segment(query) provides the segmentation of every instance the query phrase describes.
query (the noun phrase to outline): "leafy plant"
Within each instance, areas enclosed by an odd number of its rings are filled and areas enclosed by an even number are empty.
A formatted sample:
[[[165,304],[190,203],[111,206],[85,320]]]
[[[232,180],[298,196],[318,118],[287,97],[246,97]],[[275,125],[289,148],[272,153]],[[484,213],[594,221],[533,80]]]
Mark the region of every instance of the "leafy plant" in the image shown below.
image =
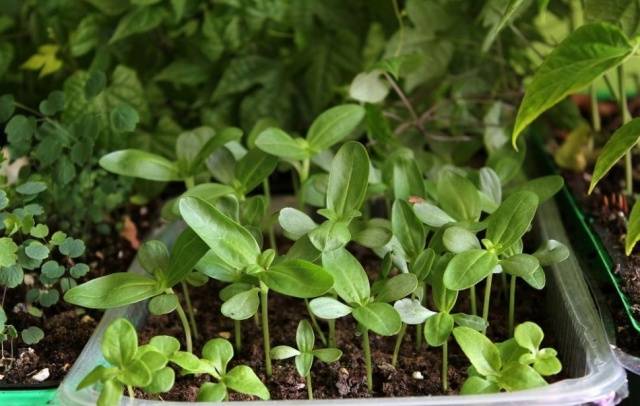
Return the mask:
[[[277,346],[271,349],[270,355],[272,359],[280,360],[295,357],[296,368],[299,375],[306,379],[307,390],[309,399],[313,400],[313,392],[311,374],[311,370],[315,357],[326,363],[336,362],[343,355],[341,350],[333,348],[314,349],[315,345],[315,336],[312,328],[308,321],[302,319],[297,327],[296,336],[296,342],[297,348],[284,345]]]

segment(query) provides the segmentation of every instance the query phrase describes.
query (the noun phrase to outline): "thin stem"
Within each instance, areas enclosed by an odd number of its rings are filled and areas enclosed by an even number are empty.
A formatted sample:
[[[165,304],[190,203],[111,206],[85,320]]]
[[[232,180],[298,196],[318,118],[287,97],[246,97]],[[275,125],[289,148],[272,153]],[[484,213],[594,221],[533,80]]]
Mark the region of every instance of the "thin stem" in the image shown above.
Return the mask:
[[[447,392],[449,387],[448,382],[448,342],[445,340],[442,347],[442,383],[443,391]]]
[[[393,7],[396,18],[398,22],[400,39],[397,47],[393,56],[398,57],[401,53],[402,49],[404,45],[405,37],[405,31],[404,24],[399,7],[397,0],[392,0]]]
[[[362,343],[365,361],[367,381],[367,384],[369,392],[372,392],[373,386],[372,373],[371,354],[369,338],[369,331],[362,325]]]
[[[273,220],[269,214],[268,219],[268,233],[270,248],[274,250],[277,255],[277,246],[274,228],[273,225]],[[265,197],[267,201],[267,205],[269,213],[271,213],[271,198],[270,183],[267,177],[263,182],[263,188]]]
[[[389,74],[385,72],[384,75],[385,77],[401,100],[409,112],[415,125],[418,126],[420,125],[419,118],[416,113],[412,105],[402,90],[395,81]]]
[[[190,326],[187,317],[183,308],[178,300],[178,305],[176,309],[183,327],[185,335],[186,346],[187,348],[187,352],[193,352],[193,347]]]
[[[508,328],[509,336],[513,336],[514,327],[515,309],[515,302],[516,280],[516,276],[512,274],[510,279],[509,298],[508,322]]]
[[[240,352],[242,349],[242,328],[241,321],[239,320],[234,320],[234,338],[236,350],[236,352]]]
[[[185,301],[186,307],[194,337],[197,339],[199,336],[193,308],[191,302],[189,290],[187,284],[183,281],[181,284]]]
[[[310,317],[311,323],[318,336],[322,342],[325,347],[327,344],[327,340],[312,311],[311,311],[308,299],[304,299],[307,311]]]
[[[311,372],[309,372],[306,377],[306,387],[307,385],[308,398],[309,400],[313,400],[313,392],[311,376]]]
[[[625,86],[625,76],[624,65],[620,65],[617,69],[618,77],[618,89],[619,103],[622,114],[623,125],[631,121],[631,116],[628,107]],[[633,194],[633,175],[632,156],[632,152],[630,149],[625,155],[625,166],[626,192],[629,196]]]
[[[336,348],[336,342],[337,344],[336,337],[336,321],[335,319],[332,319],[328,320],[329,333],[328,342],[328,346],[331,348]]]
[[[500,295],[505,298],[505,301],[507,299],[509,294],[508,289],[508,287],[507,274],[503,272],[500,274],[501,280],[501,284]]]
[[[606,74],[602,76],[608,89],[611,95],[614,99],[619,100],[619,97],[617,92],[608,74]]]
[[[488,318],[490,302],[491,292],[491,287],[493,275],[493,273],[491,273],[486,279],[486,283],[485,288],[483,305],[482,314],[483,319],[488,322]],[[486,327],[485,330],[486,332]]]
[[[131,385],[127,385],[127,390],[129,398],[130,398],[130,402],[133,403],[133,399],[135,398],[135,393],[132,386]]]
[[[193,176],[186,178],[184,182],[187,190],[193,188],[195,185],[195,180]]]
[[[470,288],[470,300],[471,314],[475,316],[478,314],[477,311],[477,307],[476,290],[475,285]]]
[[[592,84],[590,87],[590,96],[591,102],[590,106],[591,110],[591,115],[592,127],[595,132],[601,132],[601,119],[598,107],[597,91],[595,85]]]
[[[401,328],[396,338],[393,355],[392,358],[392,363],[391,363],[394,368],[396,367],[400,349],[403,340],[406,332],[407,326],[407,324],[403,323]]]
[[[302,162],[302,166],[300,174],[300,186],[302,186],[304,182],[308,179],[309,175],[310,167],[310,159],[304,159]]]
[[[268,309],[268,287],[262,282],[260,282],[261,310],[262,325],[263,341],[263,349],[265,356],[265,368],[267,377],[272,377],[272,368],[270,355],[270,339],[269,332]]]

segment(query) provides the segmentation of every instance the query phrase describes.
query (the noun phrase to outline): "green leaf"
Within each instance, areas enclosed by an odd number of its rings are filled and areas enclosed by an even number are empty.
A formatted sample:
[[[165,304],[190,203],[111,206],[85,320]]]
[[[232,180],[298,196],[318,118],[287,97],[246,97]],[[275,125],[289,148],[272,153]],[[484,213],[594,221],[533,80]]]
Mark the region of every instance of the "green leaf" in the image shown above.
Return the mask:
[[[637,200],[634,204],[630,214],[627,226],[627,233],[625,237],[625,252],[628,257],[632,252],[635,246],[640,239],[640,205]]]
[[[113,131],[118,132],[133,132],[136,128],[137,125],[140,120],[138,113],[134,108],[127,104],[120,104],[113,109],[110,114],[110,124]]]
[[[96,383],[104,380],[104,375],[106,375],[108,368],[102,365],[98,365],[86,375],[78,385],[77,384],[76,390],[80,390],[85,388],[91,386]]]
[[[562,365],[557,357],[553,356],[548,358],[542,358],[538,357],[534,363],[533,366],[536,372],[543,376],[551,376],[559,373],[562,369]]]
[[[256,396],[263,400],[268,400],[270,397],[268,390],[264,384],[263,384],[250,367],[242,365],[235,367],[224,376],[222,380],[225,385],[237,392]]]
[[[533,254],[539,261],[540,265],[545,266],[561,262],[568,258],[570,254],[569,249],[563,244],[558,241],[552,239],[550,240],[545,240],[539,248]]]
[[[499,377],[498,383],[508,391],[517,391],[545,386],[548,384],[546,382],[531,366],[513,363],[506,366]]]
[[[113,365],[118,367],[123,368],[133,361],[137,351],[138,344],[138,340],[135,328],[127,319],[119,318],[112,322],[107,328],[102,339],[101,346],[102,353],[105,359]]]
[[[149,342],[149,346],[150,345],[160,352],[169,357],[180,349],[180,344],[178,340],[174,337],[168,336],[153,336]]]
[[[261,132],[257,137],[255,143],[256,147],[263,151],[272,155],[291,160],[302,160],[310,158],[310,154],[304,143],[299,139],[295,139],[282,130],[277,128],[271,127]]]
[[[137,7],[120,19],[115,31],[109,41],[110,45],[116,42],[132,35],[149,31],[160,25],[166,15],[163,7],[159,6],[153,7]]]
[[[124,176],[128,176],[157,181],[177,181],[182,179],[175,164],[160,156],[140,150],[130,149],[112,152],[102,157],[99,162],[100,166],[110,172]]]
[[[421,203],[416,203],[413,207],[414,212],[419,220],[431,227],[439,228],[446,224],[455,222],[456,220],[444,211],[438,207],[430,203],[426,202],[419,202]]]
[[[320,349],[313,350],[313,355],[319,359],[323,362],[328,363],[336,362],[342,355],[342,351],[338,349],[334,348],[326,348]]]
[[[436,313],[425,308],[417,299],[406,298],[397,301],[394,303],[394,307],[400,316],[403,323],[411,325],[416,325],[421,324]]]
[[[474,249],[464,252],[453,257],[447,266],[443,278],[444,285],[449,289],[459,291],[472,287],[490,275],[498,263],[498,259],[495,254],[485,250],[479,249]]]
[[[538,204],[538,198],[534,193],[526,191],[522,191],[511,194],[494,213],[489,216],[488,221],[486,237],[495,245],[501,245],[498,251],[507,249],[521,238],[528,229],[535,215]]]
[[[239,224],[223,214],[215,207],[197,198],[185,197],[180,200],[179,206],[181,215],[185,221],[192,229],[211,249],[223,262],[236,269],[241,269],[248,265],[255,264],[261,250],[251,233]]]
[[[334,211],[337,215],[339,219],[347,219],[353,216],[354,212],[360,209],[365,199],[367,190],[370,164],[368,155],[364,146],[358,142],[346,142],[338,151],[331,165],[327,191],[327,208]]]
[[[83,18],[79,23],[73,32],[72,31],[69,37],[69,43],[71,54],[75,57],[82,56],[97,46],[100,42],[101,29],[100,25],[101,17],[98,13],[92,13]]]
[[[15,190],[19,193],[25,195],[35,195],[42,192],[48,188],[44,182],[36,181],[30,181],[22,184],[18,186]]]
[[[49,251],[48,247],[37,241],[32,241],[26,246],[25,251],[26,255],[33,259],[39,260],[43,260],[49,256]]]
[[[452,171],[444,171],[440,176],[437,185],[437,195],[440,206],[446,208],[448,214],[458,221],[475,221],[480,217],[481,209],[478,191],[471,181]]]
[[[94,279],[72,288],[65,293],[64,300],[69,303],[84,307],[96,309],[108,309],[133,304],[157,295],[163,291],[163,289],[156,280],[145,276],[129,273],[115,273]]]
[[[452,315],[454,319],[456,325],[464,327],[468,327],[480,332],[484,332],[488,326],[489,323],[481,317],[473,315],[469,315],[464,313],[457,313]]]
[[[501,203],[502,199],[502,187],[500,178],[496,172],[492,169],[488,167],[484,167],[479,170],[480,188],[481,192],[491,199],[491,202],[497,206]]]
[[[378,103],[383,101],[389,92],[389,86],[381,77],[382,72],[379,70],[372,70],[374,71],[360,73],[354,78],[349,87],[349,94],[350,98],[363,103]]]
[[[317,153],[328,148],[341,141],[351,133],[360,123],[364,117],[365,111],[363,107],[356,105],[346,104],[330,108],[322,113],[314,120],[309,129],[306,138],[311,149]]]
[[[277,346],[272,348],[270,352],[270,357],[276,360],[280,360],[287,359],[299,355],[301,352],[296,349],[286,345]]]
[[[316,249],[322,252],[327,252],[342,248],[351,240],[351,236],[348,225],[345,222],[339,221],[328,220],[310,232],[308,235],[311,242]]]
[[[512,19],[514,15],[523,5],[528,6],[528,3],[523,0],[510,0],[502,12],[499,20],[492,26],[490,30],[485,37],[481,47],[482,52],[487,52],[491,47],[497,36]],[[493,7],[493,3],[486,3],[489,4]]]
[[[333,276],[334,284],[333,288],[340,297],[347,303],[364,303],[370,298],[370,287],[367,275],[362,266],[356,258],[344,248],[340,248],[329,252],[323,252],[322,257],[322,263],[326,271]]]
[[[527,191],[535,193],[537,196],[540,204],[552,197],[559,191],[561,190],[564,185],[564,180],[562,176],[558,175],[551,175],[530,180],[517,187],[513,192],[520,191]]]
[[[410,273],[401,273],[383,282],[377,292],[375,299],[376,302],[382,302],[387,303],[402,299],[415,291],[418,285],[417,279],[415,275]]]
[[[425,194],[423,177],[415,159],[410,159],[404,156],[399,156],[393,160],[392,175],[391,183],[393,187],[393,195],[395,199],[406,200],[413,196],[425,197]]]
[[[335,319],[346,316],[352,312],[352,308],[331,297],[320,297],[310,301],[309,305],[313,314],[323,319]]]
[[[168,269],[170,261],[170,255],[166,246],[163,242],[156,240],[151,240],[143,243],[138,251],[137,259],[144,270],[152,274],[156,275],[164,270]]]
[[[544,334],[541,328],[536,324],[532,322],[525,322],[516,326],[514,333],[514,337],[516,341],[521,347],[525,348],[534,354],[537,353],[544,337]]]
[[[581,26],[568,36],[555,48],[538,69],[526,90],[524,98],[519,108],[512,136],[512,140],[514,147],[521,132],[542,113],[572,93],[580,90],[590,84],[597,78],[609,70],[621,64],[634,53],[637,44],[631,42],[621,30],[615,26],[607,23],[594,23]]]
[[[0,123],[4,123],[14,114],[15,108],[15,100],[12,94],[5,94],[0,97]]]
[[[354,307],[352,314],[357,321],[368,329],[380,335],[389,336],[397,334],[401,327],[402,322],[398,313],[390,304],[386,303],[373,302],[362,306]]]
[[[418,219],[409,203],[403,200],[396,200],[393,204],[392,208],[391,221],[393,234],[401,245],[404,252],[407,256],[407,261],[412,261],[423,251],[426,240],[426,231]]]
[[[318,226],[307,214],[299,210],[290,207],[286,207],[280,210],[278,218],[280,225],[287,234],[287,236],[293,240],[297,240],[307,234]]]
[[[526,254],[516,254],[500,261],[500,265],[501,265],[505,273],[519,277],[529,277],[541,266],[538,260],[535,256]]]
[[[97,402],[97,406],[105,406],[118,405],[121,400],[123,392],[123,385],[114,379],[108,379],[104,384]]]
[[[174,294],[162,294],[152,298],[149,302],[148,307],[151,314],[156,315],[161,315],[170,313],[175,310],[179,306],[178,297]]]
[[[209,250],[208,246],[192,229],[185,229],[180,235],[174,244],[167,272],[164,275],[167,287],[172,287],[179,282],[184,281],[198,263],[205,255]]]
[[[296,370],[300,376],[309,376],[310,372],[313,362],[313,354],[309,352],[303,352],[295,357]]]
[[[199,402],[220,402],[224,400],[227,396],[227,389],[225,385],[221,383],[204,382],[199,389],[196,401]]]
[[[221,308],[222,314],[234,320],[244,320],[253,316],[257,311],[260,303],[258,293],[259,295],[259,290],[255,288],[237,294],[230,299],[224,302]]]
[[[424,337],[428,344],[432,346],[441,346],[447,341],[454,327],[454,318],[449,313],[441,312],[427,319],[424,328]]]
[[[39,105],[39,109],[41,113],[48,116],[52,116],[59,112],[63,110],[65,104],[64,97],[64,92],[57,90],[52,92],[48,95],[47,99],[43,100]]]
[[[236,178],[244,188],[244,194],[248,193],[260,184],[275,170],[278,162],[277,158],[258,149],[248,150],[248,153],[241,159],[237,163],[235,169],[235,176]]]
[[[19,114],[12,117],[6,125],[5,128],[5,132],[7,135],[7,140],[11,145],[18,146],[22,144],[28,144],[36,129],[36,121]]]
[[[24,343],[28,345],[32,345],[37,343],[44,338],[44,334],[43,330],[38,327],[32,326],[26,329],[22,330],[21,334],[21,338]]]
[[[481,374],[485,376],[494,375],[499,375],[502,365],[499,350],[485,335],[470,328],[466,327],[457,327],[453,329],[453,334],[458,344],[476,370]]]
[[[315,345],[315,336],[312,328],[310,324],[307,320],[301,320],[298,325],[296,333],[296,342],[298,349],[302,352],[311,352]]]
[[[228,340],[221,338],[217,338],[207,341],[202,350],[202,357],[212,362],[214,367],[220,375],[224,375],[226,372],[227,366],[234,355],[233,347]]]
[[[66,269],[55,261],[51,260],[46,262],[42,265],[41,270],[42,274],[51,279],[55,279],[60,278],[64,273]]]
[[[150,384],[144,387],[144,392],[152,394],[157,394],[167,392],[172,388],[175,382],[175,371],[170,367],[165,367],[160,370],[156,372],[152,376],[152,380]]]
[[[495,383],[482,378],[478,376],[472,376],[466,379],[459,393],[463,395],[482,394],[487,394],[496,393],[500,392],[500,387]]]
[[[480,243],[475,234],[461,227],[455,226],[446,228],[442,237],[442,241],[445,247],[451,252],[457,254],[467,251],[480,248]]]
[[[334,283],[332,275],[319,266],[307,261],[306,260],[286,260],[270,267],[267,272],[259,274],[259,278],[271,289],[279,293],[290,296],[300,298],[312,298],[320,296],[330,290]]]
[[[12,239],[8,237],[2,237],[0,240],[0,267],[4,268],[9,267],[15,264],[17,260],[17,254],[18,247],[16,243]]]
[[[143,387],[149,385],[152,381],[152,377],[151,372],[144,362],[138,360],[134,360],[126,366],[119,377],[122,381],[128,385],[139,387]]]
[[[591,194],[597,184],[624,155],[630,151],[637,144],[640,137],[640,118],[635,118],[617,129],[607,142],[601,151],[596,162],[589,188],[588,193]]]
[[[543,289],[546,283],[546,277],[544,271],[542,267],[538,267],[531,275],[523,277],[523,280],[532,287],[539,290]]]
[[[68,256],[71,258],[75,258],[79,257],[84,254],[85,249],[85,245],[83,241],[79,239],[65,238],[63,242],[58,246],[58,248],[61,254]]]

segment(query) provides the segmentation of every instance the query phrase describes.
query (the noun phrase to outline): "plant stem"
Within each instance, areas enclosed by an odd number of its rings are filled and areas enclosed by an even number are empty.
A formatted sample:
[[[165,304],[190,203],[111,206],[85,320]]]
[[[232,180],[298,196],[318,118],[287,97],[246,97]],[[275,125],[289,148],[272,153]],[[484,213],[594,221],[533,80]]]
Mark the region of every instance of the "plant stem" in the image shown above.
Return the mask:
[[[272,368],[270,354],[270,338],[269,333],[268,310],[268,287],[262,282],[260,282],[261,315],[262,321],[263,345],[263,349],[265,356],[265,368],[267,377],[272,377]]]
[[[269,178],[266,178],[263,182],[263,188],[265,197],[267,201],[268,213],[269,213],[268,220],[268,233],[270,248],[274,250],[277,255],[277,246],[273,224],[273,221],[271,217],[271,196]]]
[[[328,320],[329,333],[328,342],[328,346],[331,348],[336,348],[336,328],[335,330],[336,325],[336,321],[335,319],[332,319]]]
[[[241,321],[239,320],[234,320],[234,336],[236,351],[240,352],[242,348],[242,328]]]
[[[630,113],[628,108],[625,87],[624,65],[622,64],[617,68],[618,78],[618,89],[619,103],[622,114],[622,119],[623,125],[628,123],[631,119]],[[632,152],[630,149],[625,155],[625,166],[626,192],[630,197],[633,193],[633,175],[632,156]]]
[[[365,361],[367,381],[367,384],[369,392],[372,392],[373,385],[372,378],[372,373],[371,354],[369,338],[369,333],[368,329],[361,325],[362,337],[362,343]]]
[[[300,186],[302,187],[303,183],[307,180],[309,176],[310,166],[310,159],[303,159],[302,164],[300,176]]]
[[[311,372],[310,371],[306,377],[306,383],[308,395],[308,399],[311,400],[313,400],[313,392],[311,376]]]
[[[470,288],[470,294],[471,314],[475,316],[477,315],[477,309],[476,290],[475,285]]]
[[[396,367],[400,349],[402,342],[406,332],[407,326],[407,324],[403,323],[401,328],[396,338],[393,355],[392,358],[392,363],[391,363],[393,367]]]
[[[187,317],[183,308],[178,300],[178,305],[176,309],[183,327],[185,335],[186,346],[188,352],[193,352],[193,347],[190,326]]]
[[[310,308],[309,302],[308,299],[304,299],[307,311],[310,317],[311,322],[313,327],[324,346],[328,345],[327,344],[327,340],[323,332]]]
[[[591,111],[592,127],[595,132],[601,132],[601,119],[598,107],[597,93],[595,85],[592,84],[590,87],[591,105]]]
[[[443,391],[447,391],[449,386],[448,383],[448,342],[445,340],[442,347],[442,383]]]
[[[421,349],[423,342],[422,344],[423,330],[422,325],[417,325],[416,328],[415,335],[416,333],[416,338],[415,343],[416,351],[418,351]]]
[[[195,185],[195,180],[193,176],[186,178],[184,182],[185,182],[185,186],[187,190],[193,188]]]
[[[195,318],[194,312],[191,301],[190,296],[189,290],[187,284],[183,281],[181,284],[185,301],[186,307],[194,337],[197,339],[199,335]]]
[[[515,305],[516,275],[511,275],[509,293],[509,298],[508,321],[508,328],[509,336],[513,336],[514,326]]]
[[[486,283],[485,288],[483,305],[482,314],[483,319],[488,322],[489,307],[490,303],[491,291],[491,287],[493,275],[492,272],[486,279]],[[485,331],[486,333],[486,329],[485,327]]]
[[[133,402],[133,400],[135,397],[135,393],[132,386],[131,385],[127,385],[127,389],[128,395],[130,399],[131,402]]]

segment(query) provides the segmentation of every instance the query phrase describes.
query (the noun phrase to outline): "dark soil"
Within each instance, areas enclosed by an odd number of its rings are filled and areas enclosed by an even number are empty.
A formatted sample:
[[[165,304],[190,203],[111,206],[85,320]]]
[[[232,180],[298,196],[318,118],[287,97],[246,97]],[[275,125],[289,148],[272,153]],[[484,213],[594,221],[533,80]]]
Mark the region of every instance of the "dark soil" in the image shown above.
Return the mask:
[[[346,317],[337,321],[337,335],[338,347],[344,352],[342,357],[337,363],[327,364],[316,361],[312,369],[312,379],[315,398],[347,398],[439,395],[444,394],[441,385],[441,348],[427,348],[424,344],[420,350],[416,350],[415,336],[416,328],[409,325],[400,354],[398,365],[395,369],[390,363],[396,337],[383,337],[370,333],[373,365],[374,392],[369,394],[366,384],[365,370],[360,337],[356,336],[356,327],[352,318]],[[272,399],[307,399],[307,392],[304,379],[297,374],[293,360],[273,361],[273,377],[267,379],[264,373],[261,331],[253,319],[242,321],[243,337],[243,350],[232,360],[232,365],[245,364],[252,367],[269,388]],[[199,355],[201,348],[208,339],[222,336],[233,342],[233,322],[220,314],[221,300],[217,297],[221,284],[211,281],[201,288],[191,288],[191,297],[195,308],[201,310],[195,314],[200,334],[194,343],[194,352]],[[269,300],[271,345],[294,345],[297,325],[302,318],[308,318],[303,301],[271,293]],[[531,303],[543,303],[544,293],[519,285],[516,315],[517,321],[532,320],[537,322],[548,332],[544,346],[554,346],[554,340],[543,313],[543,306],[531,306]],[[141,343],[145,343],[156,335],[169,335],[180,339],[184,345],[182,329],[175,312],[169,315],[151,317],[139,334]],[[506,304],[499,279],[494,285],[492,309],[488,335],[499,342],[506,338]],[[171,391],[160,395],[163,400],[195,401],[200,384],[211,379],[207,376],[181,376],[177,373],[176,383]],[[452,339],[449,344],[449,369],[448,376],[451,389],[445,394],[457,394],[466,377],[467,360]],[[359,257],[371,276],[377,274],[380,261],[372,255],[364,254],[364,250],[358,250]],[[466,310],[467,295],[461,294],[456,312]],[[231,399],[241,400],[249,398],[232,392]],[[139,391],[136,396],[148,398],[159,398]],[[327,326],[319,320],[325,332]],[[552,381],[564,378],[558,375]],[[317,339],[317,345],[322,346],[321,341]]]
[[[43,308],[42,318],[35,317],[26,312],[25,296],[27,288],[24,284],[14,289],[7,289],[3,304],[9,319],[8,323],[14,325],[18,331],[30,326],[38,326],[44,331],[45,337],[39,343],[29,346],[16,339],[13,348],[9,342],[5,343],[2,364],[0,368],[0,390],[5,385],[36,384],[43,386],[56,386],[73,364],[91,335],[102,313],[96,311],[83,311],[65,303],[62,299],[55,305],[49,308]],[[86,257],[82,260],[90,265],[91,270],[85,278],[90,279],[109,273],[126,271],[136,254],[131,242],[123,238],[119,229],[114,226],[111,233],[107,235],[96,234],[91,241],[87,241]],[[131,206],[115,214],[113,224],[119,224],[126,214],[136,226],[139,236],[145,236],[151,228],[151,219],[156,218],[156,209]],[[48,377],[42,382],[33,377],[45,368],[49,370]]]

